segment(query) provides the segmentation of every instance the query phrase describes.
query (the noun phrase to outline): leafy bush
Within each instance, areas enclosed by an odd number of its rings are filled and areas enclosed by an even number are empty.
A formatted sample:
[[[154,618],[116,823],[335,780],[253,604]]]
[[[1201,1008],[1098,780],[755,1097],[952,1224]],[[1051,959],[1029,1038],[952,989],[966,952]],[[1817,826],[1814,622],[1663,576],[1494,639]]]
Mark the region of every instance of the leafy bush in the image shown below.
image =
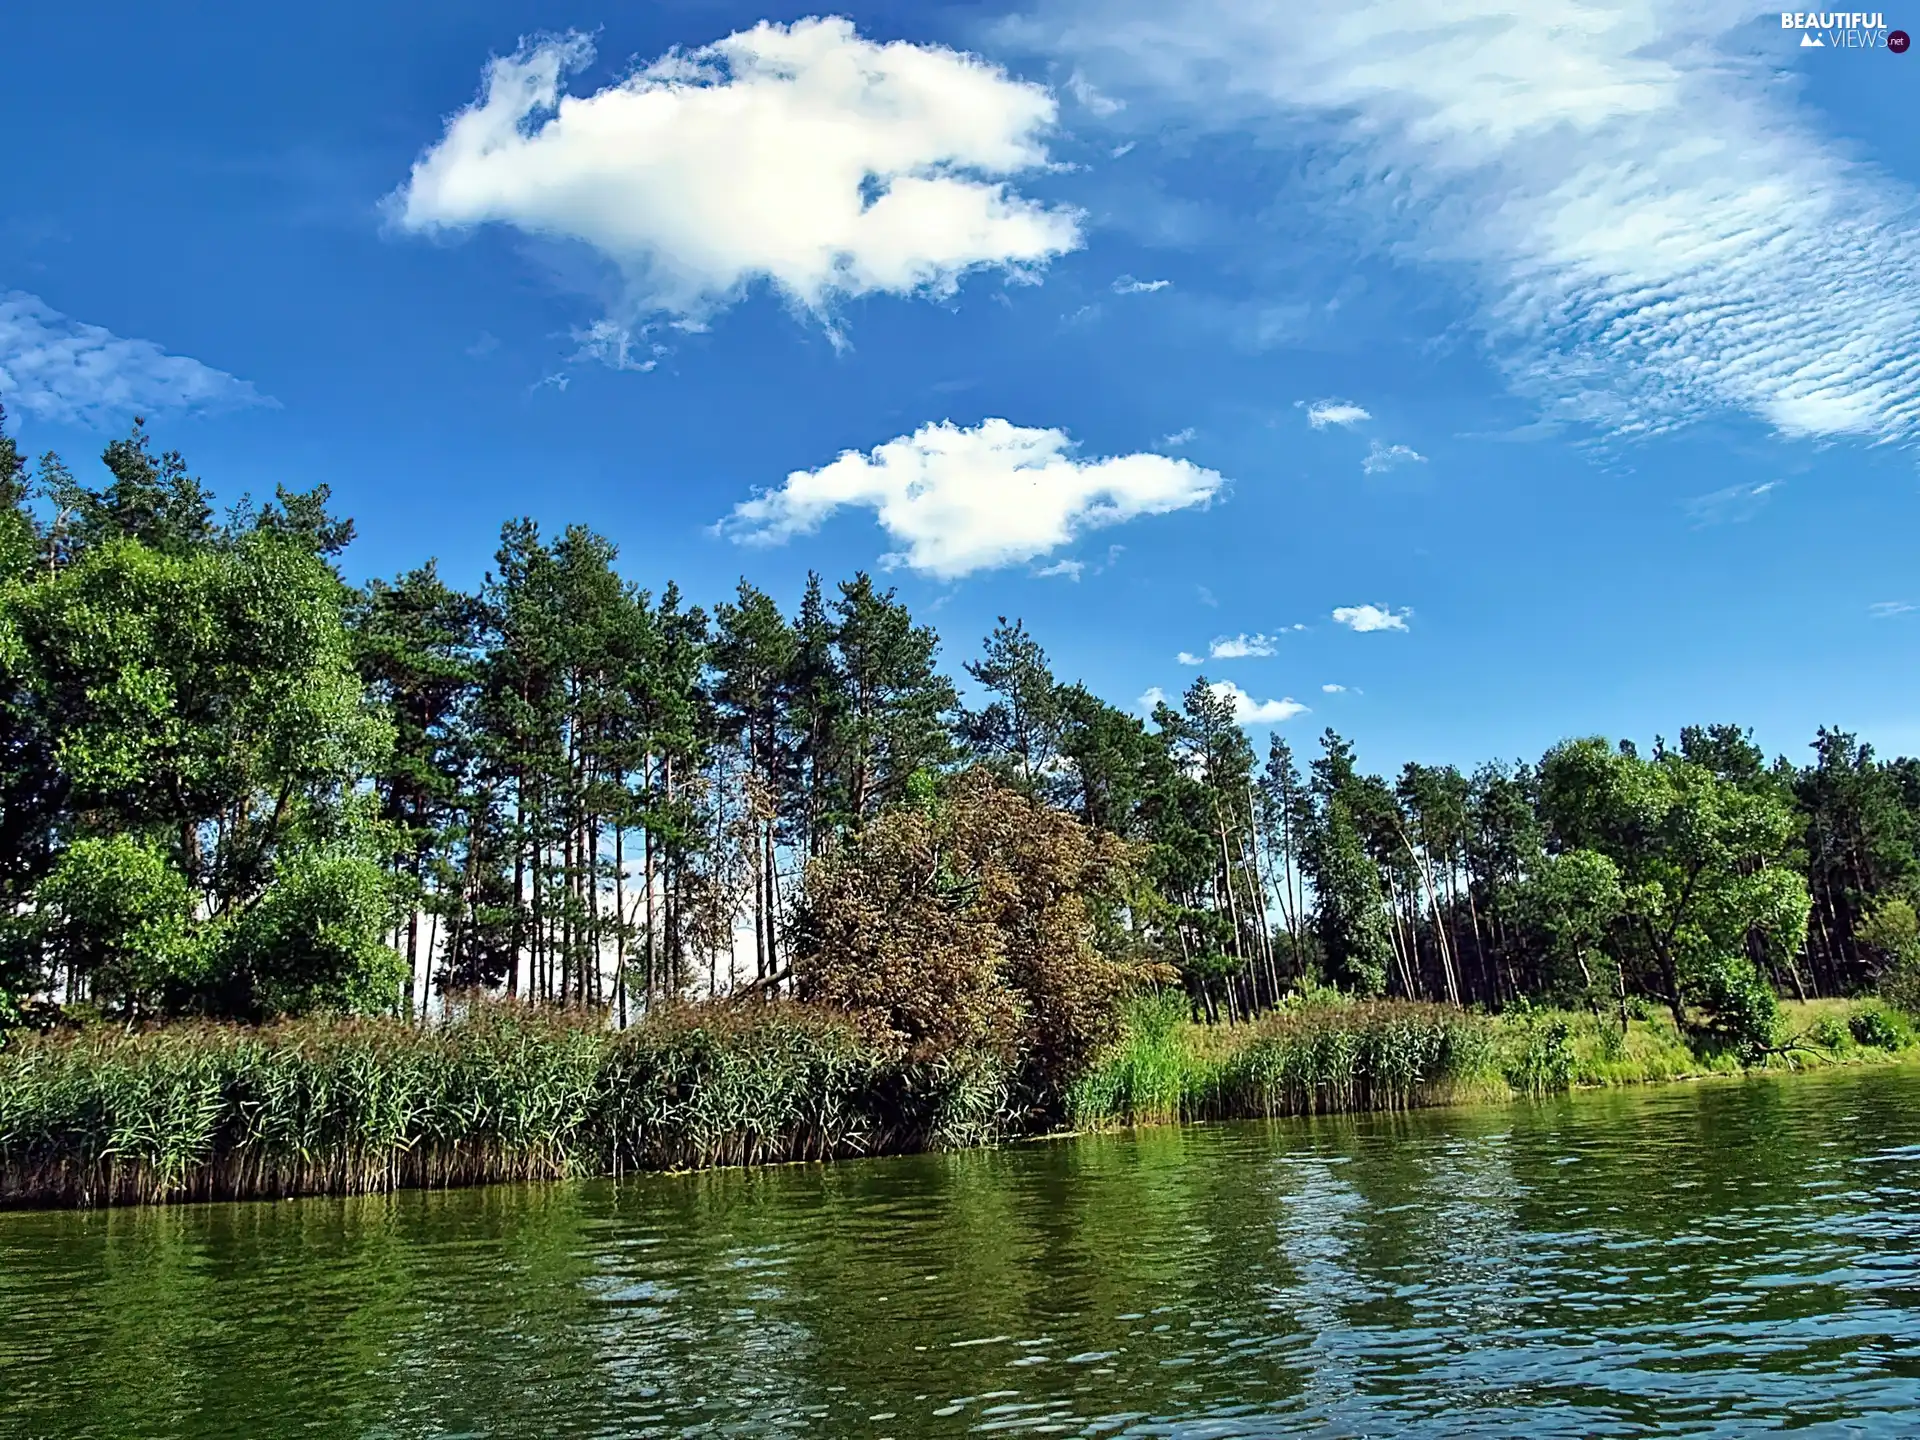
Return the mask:
[[[1862,1046],[1890,1051],[1902,1048],[1911,1036],[1911,1028],[1900,1024],[1893,1015],[1878,1007],[1864,1007],[1852,1013],[1847,1022],[1847,1028],[1853,1041]]]
[[[1745,957],[1727,957],[1705,966],[1698,982],[1699,1000],[1709,1012],[1709,1038],[1728,1045],[1743,1062],[1754,1063],[1777,1043],[1781,1017],[1778,999],[1771,986],[1764,981]]]
[[[1827,1014],[1819,1017],[1809,1026],[1804,1035],[1807,1043],[1831,1051],[1842,1051],[1856,1042],[1848,1022],[1835,1015]]]
[[[1508,1029],[1517,1036],[1518,1043],[1510,1052],[1503,1069],[1504,1077],[1513,1089],[1528,1094],[1558,1093],[1571,1088],[1577,1060],[1571,1043],[1571,1028],[1565,1016],[1541,1014],[1522,1009],[1507,1016]]]
[[[1051,1106],[1102,1045],[1116,1035],[1123,997],[1147,975],[1096,945],[1103,932],[1099,911],[1121,897],[1130,881],[1133,853],[1122,841],[995,783],[983,770],[959,776],[946,796],[886,812],[807,873],[793,962],[798,995],[878,1024],[920,1058],[993,1051],[1018,1074],[1033,1101]]]

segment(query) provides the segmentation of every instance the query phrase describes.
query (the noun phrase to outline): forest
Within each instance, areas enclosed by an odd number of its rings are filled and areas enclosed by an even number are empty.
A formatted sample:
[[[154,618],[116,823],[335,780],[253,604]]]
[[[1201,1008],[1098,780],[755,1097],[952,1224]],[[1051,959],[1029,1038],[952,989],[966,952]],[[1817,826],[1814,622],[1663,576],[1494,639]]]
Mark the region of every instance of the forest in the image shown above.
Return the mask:
[[[1821,728],[1803,761],[1766,757],[1737,724],[1683,725],[1675,742],[1569,738],[1536,759],[1372,773],[1331,729],[1303,755],[1276,729],[1260,754],[1207,677],[1142,718],[1059,676],[1019,619],[1003,619],[953,678],[937,635],[869,574],[809,583],[791,614],[747,581],[710,607],[624,576],[605,536],[509,520],[479,588],[450,586],[434,563],[355,587],[339,569],[354,532],[321,488],[227,507],[136,422],[92,484],[0,436],[0,1025],[386,1014],[424,1024],[481,995],[593,1013],[620,1029],[657,1010],[708,997],[819,1000],[927,1045],[956,1025],[974,1039],[1023,1032],[1070,1068],[1102,1040],[1115,996],[1141,985],[1180,993],[1196,1022],[1239,1024],[1313,989],[1497,1011],[1532,1002],[1609,1015],[1654,1005],[1687,1030],[1764,1049],[1778,1001],[1912,986],[1920,873],[1920,760],[1882,760],[1852,734]]]

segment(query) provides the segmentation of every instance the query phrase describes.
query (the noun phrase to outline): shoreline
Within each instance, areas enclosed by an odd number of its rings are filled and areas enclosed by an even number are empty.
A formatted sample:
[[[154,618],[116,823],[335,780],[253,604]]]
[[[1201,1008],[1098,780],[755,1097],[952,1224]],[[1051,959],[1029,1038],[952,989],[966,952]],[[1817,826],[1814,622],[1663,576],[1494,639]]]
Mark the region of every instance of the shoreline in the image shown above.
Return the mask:
[[[1124,1033],[1067,1092],[1059,1124],[1032,1130],[1003,1067],[979,1055],[910,1061],[877,1045],[844,1018],[784,1003],[744,1010],[668,1012],[623,1032],[595,1028],[579,1015],[492,1009],[433,1031],[389,1021],[304,1022],[254,1030],[213,1026],[41,1038],[0,1053],[0,1209],[49,1210],[360,1194],[874,1158],[1187,1124],[1338,1114],[1383,1114],[1659,1084],[1788,1075],[1920,1061],[1910,1026],[1891,1033],[1892,1048],[1851,1042],[1847,1024],[1869,1006],[1837,1001],[1790,1007],[1786,1049],[1754,1065],[1688,1051],[1669,1022],[1638,1018],[1616,1039],[1587,1015],[1543,1010],[1495,1016],[1402,1002],[1309,1004],[1233,1028],[1198,1026],[1162,1001],[1135,1010]],[[1823,1051],[1807,1043],[1811,1031],[1843,1040]]]

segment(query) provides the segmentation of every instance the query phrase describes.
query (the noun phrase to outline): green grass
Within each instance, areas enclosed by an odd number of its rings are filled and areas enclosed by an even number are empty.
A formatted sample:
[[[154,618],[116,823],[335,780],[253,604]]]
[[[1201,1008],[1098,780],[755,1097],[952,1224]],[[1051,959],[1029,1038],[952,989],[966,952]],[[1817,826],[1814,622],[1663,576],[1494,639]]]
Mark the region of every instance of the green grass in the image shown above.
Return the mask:
[[[387,1020],[305,1021],[268,1027],[182,1026],[134,1034],[105,1029],[24,1040],[0,1055],[0,1204],[87,1204],[343,1193],[656,1169],[830,1158],[978,1142],[999,1133],[1008,1105],[1004,1075],[989,1062],[910,1063],[835,1016],[786,1004],[669,1012],[619,1034],[575,1017],[487,1005],[453,1024],[426,1030]]]
[[[1889,1060],[1917,1043],[1912,1022],[1878,1001],[1825,1001],[1783,1004],[1780,1044],[1759,1066],[1744,1065],[1731,1051],[1692,1045],[1664,1011],[1631,1018],[1623,1034],[1616,1015],[1532,1008],[1491,1016],[1398,1001],[1354,1003],[1323,995],[1237,1027],[1195,1025],[1179,995],[1142,997],[1131,1007],[1123,1033],[1069,1092],[1069,1117],[1080,1128],[1357,1110],[1375,1110],[1745,1073],[1753,1068],[1792,1069]]]
[[[135,1033],[104,1027],[15,1039],[0,1055],[0,1204],[83,1205],[343,1193],[867,1155],[981,1143],[1051,1122],[1057,1111],[1019,1112],[1005,1069],[989,1059],[912,1060],[830,1012],[790,1004],[694,1007],[656,1015],[622,1033],[577,1015],[486,1004],[448,1024],[422,1029],[394,1020],[311,1020],[261,1027],[182,1025]],[[1379,1110],[1742,1071],[1731,1053],[1693,1049],[1664,1013],[1643,1013],[1622,1032],[1613,1017],[1532,1008],[1495,1016],[1425,1004],[1347,1001],[1321,993],[1237,1027],[1193,1025],[1181,995],[1138,996],[1121,1034],[1065,1096],[1067,1118],[1078,1127]],[[1779,1044],[1763,1064],[1789,1069],[1884,1060],[1915,1045],[1912,1022],[1877,1001],[1785,1005]]]

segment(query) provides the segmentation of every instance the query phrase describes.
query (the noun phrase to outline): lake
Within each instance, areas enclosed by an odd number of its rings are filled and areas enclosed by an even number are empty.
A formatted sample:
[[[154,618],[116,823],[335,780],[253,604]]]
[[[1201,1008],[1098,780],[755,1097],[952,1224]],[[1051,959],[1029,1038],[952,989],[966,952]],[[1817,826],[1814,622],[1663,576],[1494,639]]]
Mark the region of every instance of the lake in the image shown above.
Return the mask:
[[[1807,1435],[1920,1434],[1920,1069],[1901,1067],[1575,1096],[1537,1104],[1162,1130],[1017,1145],[997,1151],[602,1182],[114,1212],[0,1214],[0,1434],[9,1437],[922,1437],[998,1432],[1120,1436],[1742,1436],[1788,1428]]]

